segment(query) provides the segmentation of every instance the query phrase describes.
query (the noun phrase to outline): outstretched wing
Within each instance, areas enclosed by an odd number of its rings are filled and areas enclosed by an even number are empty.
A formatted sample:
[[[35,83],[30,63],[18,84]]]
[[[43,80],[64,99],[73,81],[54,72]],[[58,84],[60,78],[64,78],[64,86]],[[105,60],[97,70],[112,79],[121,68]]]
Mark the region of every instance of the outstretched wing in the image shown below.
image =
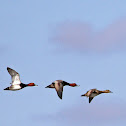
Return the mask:
[[[89,104],[93,99],[95,97],[89,97]]]
[[[62,83],[55,82],[55,88],[57,92],[57,96],[58,95],[60,99],[62,99],[63,87]]]
[[[7,69],[10,75],[11,75],[12,83],[11,82],[12,85],[21,84],[20,77],[20,75],[14,70],[8,67],[7,68]]]

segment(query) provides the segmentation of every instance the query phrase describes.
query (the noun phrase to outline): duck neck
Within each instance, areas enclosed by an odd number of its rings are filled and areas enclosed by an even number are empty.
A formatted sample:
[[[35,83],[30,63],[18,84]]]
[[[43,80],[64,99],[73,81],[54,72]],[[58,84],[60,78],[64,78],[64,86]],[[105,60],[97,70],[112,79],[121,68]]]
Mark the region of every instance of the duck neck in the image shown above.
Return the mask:
[[[105,89],[104,91],[100,91],[100,93],[108,93]]]
[[[19,85],[23,88],[28,86],[28,84],[24,84],[22,83]]]
[[[63,81],[62,85],[63,83],[63,87],[64,86],[68,85],[69,86],[71,85],[67,82]]]

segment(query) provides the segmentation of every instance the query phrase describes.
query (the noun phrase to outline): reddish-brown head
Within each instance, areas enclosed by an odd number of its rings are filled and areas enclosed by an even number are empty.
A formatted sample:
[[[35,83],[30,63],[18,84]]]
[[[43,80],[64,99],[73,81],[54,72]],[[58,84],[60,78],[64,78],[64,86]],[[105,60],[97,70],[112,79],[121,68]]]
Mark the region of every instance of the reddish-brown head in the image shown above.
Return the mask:
[[[28,86],[39,86],[33,83],[29,83]]]
[[[68,85],[73,87],[77,86],[81,86],[76,84],[76,83],[72,83]]]

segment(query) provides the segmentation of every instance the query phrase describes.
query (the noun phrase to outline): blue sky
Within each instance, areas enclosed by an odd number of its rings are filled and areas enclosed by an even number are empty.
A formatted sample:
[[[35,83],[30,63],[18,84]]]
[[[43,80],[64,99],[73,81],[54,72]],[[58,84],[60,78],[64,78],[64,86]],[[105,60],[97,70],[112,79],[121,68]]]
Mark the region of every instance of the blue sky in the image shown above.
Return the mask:
[[[32,1],[34,0],[10,1],[0,1],[0,55],[1,59],[0,66],[0,96],[1,102],[0,106],[1,110],[0,115],[0,124],[3,126],[13,125],[14,126],[40,126],[44,125],[49,126],[63,126],[67,125],[72,126],[92,125],[96,126],[117,126],[119,125],[124,126],[126,113],[125,108],[126,102],[125,98],[126,96],[125,91],[126,77],[125,79],[126,72],[125,68],[126,62],[126,40],[125,35],[126,19],[125,21],[126,13],[126,1],[112,0],[83,1],[67,0],[61,1],[55,0],[51,1],[47,0],[42,0]],[[38,87],[26,88],[19,91],[11,92],[13,91],[4,91],[3,89],[9,86],[11,81],[11,78],[6,69],[8,66],[20,73],[21,82],[26,83],[33,82],[39,85]],[[63,100],[59,99],[54,89],[46,89],[45,87],[57,79],[61,79],[70,82],[74,82],[81,86],[79,87],[64,87]],[[79,97],[88,90],[94,88],[101,90],[110,89],[114,94],[104,94],[94,98],[91,104],[88,103],[88,99],[84,97]],[[89,38],[84,39],[83,35],[88,36],[89,34]],[[102,47],[102,45],[99,40],[101,40],[105,46]],[[89,40],[92,36],[95,41]],[[80,37],[81,42],[76,40]]]

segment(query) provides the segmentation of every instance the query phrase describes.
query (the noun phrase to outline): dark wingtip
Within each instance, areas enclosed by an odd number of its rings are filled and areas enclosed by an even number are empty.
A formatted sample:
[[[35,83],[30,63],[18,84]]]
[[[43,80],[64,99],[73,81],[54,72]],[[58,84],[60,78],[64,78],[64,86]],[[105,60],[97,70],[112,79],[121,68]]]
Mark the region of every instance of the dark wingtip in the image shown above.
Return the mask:
[[[90,103],[91,103],[90,99],[89,102]]]
[[[58,97],[62,100],[62,93],[57,95],[59,96]]]
[[[92,101],[94,97],[89,97],[89,103],[91,103],[91,101]]]
[[[62,97],[58,97],[61,99],[62,101]]]
[[[62,92],[58,91],[57,94],[60,99],[62,99]]]

